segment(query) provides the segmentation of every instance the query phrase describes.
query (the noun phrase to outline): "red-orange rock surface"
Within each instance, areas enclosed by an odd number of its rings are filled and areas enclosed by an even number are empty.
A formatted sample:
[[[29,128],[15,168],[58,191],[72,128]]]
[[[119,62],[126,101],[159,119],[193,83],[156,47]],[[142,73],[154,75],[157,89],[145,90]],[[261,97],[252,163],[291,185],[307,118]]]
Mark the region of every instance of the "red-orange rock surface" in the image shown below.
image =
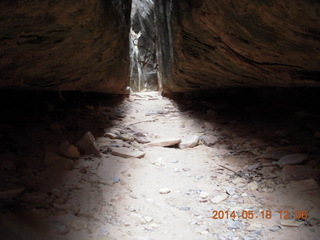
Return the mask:
[[[0,1],[0,86],[60,90],[79,90],[121,93],[129,83],[128,39],[131,1],[127,0],[110,1],[98,0],[73,0],[51,1],[47,0],[9,1]]]

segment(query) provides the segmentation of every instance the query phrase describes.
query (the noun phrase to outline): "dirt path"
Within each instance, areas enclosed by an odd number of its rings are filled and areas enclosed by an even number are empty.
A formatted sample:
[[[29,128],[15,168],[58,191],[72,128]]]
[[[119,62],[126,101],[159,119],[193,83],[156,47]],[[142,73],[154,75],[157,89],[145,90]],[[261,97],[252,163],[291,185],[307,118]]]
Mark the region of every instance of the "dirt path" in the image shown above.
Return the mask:
[[[32,193],[23,193],[18,201],[20,208],[8,212],[3,211],[2,219],[7,221],[3,228],[14,229],[18,218],[26,229],[16,239],[41,239],[82,240],[166,240],[243,239],[247,240],[260,239],[319,239],[320,233],[319,219],[320,197],[318,183],[311,180],[282,184],[283,169],[272,163],[283,156],[292,153],[309,153],[316,155],[318,151],[300,144],[285,144],[277,147],[287,134],[286,130],[271,129],[272,123],[267,127],[259,119],[249,123],[241,118],[230,118],[220,114],[221,106],[217,105],[202,114],[190,100],[179,105],[173,101],[153,93],[140,93],[132,95],[117,107],[117,112],[111,112],[110,108],[103,106],[94,108],[87,106],[84,112],[88,115],[81,122],[85,127],[88,118],[92,119],[91,112],[98,109],[103,116],[107,116],[109,127],[103,136],[99,136],[92,130],[98,148],[103,157],[88,155],[72,161],[69,168],[66,161],[49,167],[32,172],[32,167],[28,167],[34,184]],[[194,147],[181,149],[176,145],[170,147],[150,146],[151,143],[167,140],[184,139],[192,136],[200,137]],[[48,166],[50,152],[54,153],[58,140],[50,140],[51,147],[47,145],[45,159]],[[296,211],[307,211],[308,217],[304,220],[294,220]],[[141,153],[144,156],[140,158],[117,156],[123,154],[136,155]],[[315,164],[314,157],[310,157],[307,166]],[[284,219],[286,214],[289,210],[291,219]],[[26,233],[35,237],[21,237]],[[56,134],[55,139],[61,138],[61,134]],[[27,205],[20,204],[23,198]],[[69,139],[76,139],[71,133]],[[54,162],[59,158],[54,154]],[[37,200],[46,202],[40,205]],[[276,140],[278,144],[269,144]],[[77,117],[73,121],[81,121]],[[51,184],[50,179],[55,179]]]

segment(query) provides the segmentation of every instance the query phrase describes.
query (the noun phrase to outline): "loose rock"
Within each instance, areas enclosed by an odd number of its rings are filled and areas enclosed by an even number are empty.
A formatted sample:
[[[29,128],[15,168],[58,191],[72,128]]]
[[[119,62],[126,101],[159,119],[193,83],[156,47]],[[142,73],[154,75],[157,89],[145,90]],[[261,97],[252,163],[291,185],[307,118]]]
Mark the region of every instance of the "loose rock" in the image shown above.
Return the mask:
[[[211,146],[217,143],[218,142],[218,138],[214,136],[208,135],[201,137],[202,142],[203,140],[204,145],[209,146]]]
[[[298,227],[303,224],[303,222],[299,222],[294,220],[282,220],[280,223],[281,225],[289,227]]]
[[[318,175],[317,171],[307,166],[296,166],[286,165],[282,168],[281,177],[282,181],[285,182],[302,180],[312,178],[317,179],[318,177]]]
[[[114,133],[107,133],[106,132],[105,137],[107,137],[111,139],[116,139],[119,137]]]
[[[248,189],[252,191],[254,191],[258,189],[259,188],[259,184],[257,182],[253,181],[254,182],[250,182],[248,185]]]
[[[216,204],[221,202],[225,200],[229,197],[229,195],[225,193],[221,194],[211,199],[211,202]]]
[[[199,141],[199,136],[188,136],[186,137],[181,139],[181,143],[180,141],[179,146],[180,149],[191,148],[197,146]]]
[[[227,222],[228,228],[229,229],[238,229],[244,225],[239,221],[236,221],[230,220]]]
[[[282,167],[282,166],[287,165],[292,165],[299,164],[305,162],[308,158],[308,156],[304,154],[299,154],[295,153],[297,154],[290,154],[283,157],[277,162],[278,165]]]
[[[205,199],[209,196],[209,193],[205,192],[202,192],[199,194],[200,198]]]
[[[180,207],[179,206],[179,210],[185,211],[189,211],[190,209],[190,207],[184,206]]]
[[[76,219],[71,223],[71,227],[76,230],[86,230],[87,228],[87,222],[83,220],[79,219]]]
[[[112,155],[113,155],[125,158],[143,158],[145,155],[145,153],[137,150],[135,151],[124,147],[120,147],[118,148],[112,148]]]
[[[206,121],[203,123],[203,128],[205,128],[209,130],[212,130],[212,132],[215,128],[214,124],[210,122]]]
[[[57,223],[55,226],[55,229],[58,235],[65,235],[69,233],[70,229],[68,228],[69,227],[61,223]]]
[[[148,143],[151,141],[149,139],[143,136],[135,136],[135,141],[139,142],[137,143],[143,143],[141,144]]]
[[[151,146],[156,146],[167,147],[176,145],[180,143],[181,141],[181,139],[175,138],[166,138],[164,139],[160,139],[152,142],[146,145]]]
[[[102,157],[102,156],[96,145],[95,140],[93,134],[89,131],[83,135],[83,136],[76,144],[76,145],[82,153],[87,154],[92,154],[96,156],[97,157]]]
[[[58,149],[58,154],[64,156],[68,158],[80,158],[80,153],[77,147],[72,144],[71,144],[67,141],[65,141],[61,143]]]
[[[127,134],[121,134],[120,136],[120,140],[121,138],[122,140],[131,142],[135,140],[135,138],[134,137]]]
[[[292,189],[297,189],[303,191],[318,189],[319,187],[318,183],[313,179],[308,179],[304,180],[290,182],[287,186],[287,188]]]
[[[159,193],[162,194],[167,194],[171,192],[172,191],[168,188],[161,188],[160,190],[159,188]]]

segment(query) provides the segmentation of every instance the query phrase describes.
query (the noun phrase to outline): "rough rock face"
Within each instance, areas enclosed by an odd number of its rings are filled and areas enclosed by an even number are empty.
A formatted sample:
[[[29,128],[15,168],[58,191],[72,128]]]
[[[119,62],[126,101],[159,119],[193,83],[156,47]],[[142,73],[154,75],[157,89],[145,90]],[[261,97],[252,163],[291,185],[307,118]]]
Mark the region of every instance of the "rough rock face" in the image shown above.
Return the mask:
[[[174,54],[172,68],[168,67],[162,70],[164,90],[169,91],[180,91],[219,87],[238,86],[320,86],[320,2],[316,0],[301,1],[297,0],[288,1],[280,0],[249,1],[237,0],[219,1],[215,0],[169,0],[164,3],[169,8],[172,1],[172,28],[173,42],[172,46],[164,46],[170,44],[170,40],[162,44],[162,48],[169,48],[166,55],[169,55],[169,50],[173,47]]]
[[[128,40],[131,2],[130,0],[64,0],[60,1],[48,0],[13,1],[5,0],[0,2],[0,84],[3,88],[12,86],[26,88],[62,90],[78,90],[122,93],[129,82]]]

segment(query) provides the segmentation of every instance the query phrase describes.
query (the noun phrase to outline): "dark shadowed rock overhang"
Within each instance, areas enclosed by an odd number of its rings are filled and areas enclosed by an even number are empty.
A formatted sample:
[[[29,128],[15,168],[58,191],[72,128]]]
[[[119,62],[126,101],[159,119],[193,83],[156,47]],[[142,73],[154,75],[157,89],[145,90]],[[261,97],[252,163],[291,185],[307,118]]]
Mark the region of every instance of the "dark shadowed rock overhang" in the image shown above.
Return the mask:
[[[260,0],[245,1],[241,0],[155,0],[154,5],[155,42],[158,75],[160,80],[159,86],[166,92],[176,92],[225,87],[292,87],[301,86],[306,87],[320,86],[320,2],[316,0]],[[0,4],[0,87],[18,87],[31,89],[70,90],[101,92],[124,93],[129,81],[129,39],[131,0],[60,0],[38,0],[16,1],[2,0]]]
[[[235,0],[220,1],[216,0],[174,0],[165,1],[167,5],[171,4],[172,19],[171,17],[173,59],[171,67],[163,69],[163,90],[176,92],[190,90],[225,87],[248,87],[271,86],[289,87],[302,86],[320,86],[320,2],[316,0],[303,1],[297,0],[288,1],[278,0],[251,1]],[[163,49],[169,47],[163,45]],[[166,44],[170,44],[167,40]]]
[[[0,87],[18,87],[32,89],[70,90],[123,93],[129,82],[128,33],[129,35],[131,0],[64,0],[60,1],[50,0],[40,0],[16,1],[2,0],[0,4]]]

